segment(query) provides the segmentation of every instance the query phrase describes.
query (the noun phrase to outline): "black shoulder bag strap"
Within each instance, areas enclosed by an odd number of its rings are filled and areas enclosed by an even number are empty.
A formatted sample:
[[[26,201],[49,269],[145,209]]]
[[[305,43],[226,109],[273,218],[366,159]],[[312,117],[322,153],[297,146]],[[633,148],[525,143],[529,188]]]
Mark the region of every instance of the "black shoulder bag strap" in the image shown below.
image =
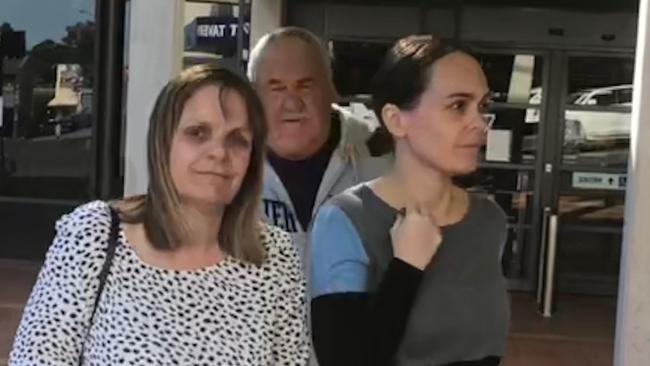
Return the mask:
[[[106,256],[101,270],[98,277],[99,281],[98,289],[95,298],[91,315],[86,333],[82,345],[78,365],[82,365],[84,361],[85,344],[88,339],[94,320],[94,319],[102,293],[104,289],[106,282],[113,260],[118,242],[120,221],[118,213],[110,205],[111,224],[106,251]]]

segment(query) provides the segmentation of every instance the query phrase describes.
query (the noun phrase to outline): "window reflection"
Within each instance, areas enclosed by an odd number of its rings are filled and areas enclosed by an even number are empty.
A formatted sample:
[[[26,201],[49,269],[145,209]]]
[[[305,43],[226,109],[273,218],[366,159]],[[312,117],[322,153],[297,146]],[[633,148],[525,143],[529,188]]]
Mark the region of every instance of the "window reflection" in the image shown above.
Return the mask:
[[[502,262],[504,273],[508,279],[519,279],[525,276],[525,265],[526,255],[535,238],[535,232],[533,226],[533,216],[534,172],[508,169],[484,168],[468,176],[457,179],[457,183],[475,192],[487,195],[499,205],[507,216],[509,232],[503,253]]]
[[[486,149],[484,161],[493,162],[520,163],[534,163],[537,153],[537,147],[540,118],[540,108],[534,107],[526,108],[520,105],[541,105],[542,99],[542,80],[543,58],[529,54],[494,54],[480,53],[475,55],[482,65],[492,92],[495,105],[491,113],[495,114],[495,122],[489,134]]]
[[[617,291],[620,262],[622,236],[621,232],[598,232],[583,230],[565,230],[558,232],[558,243],[570,243],[570,245],[559,245],[557,263],[558,290],[563,292],[610,295],[615,295]]]
[[[564,149],[564,164],[592,165],[625,169],[629,150],[631,112],[630,112],[633,90],[632,82],[634,65],[632,58],[579,57],[571,57],[569,61],[569,73],[568,94],[565,116]]]
[[[542,58],[534,55],[526,54],[509,55],[507,54],[475,54],[482,66],[487,77],[489,86],[493,92],[493,98],[495,102],[527,104],[541,104],[542,100],[542,95],[541,91],[543,63]]]
[[[339,94],[343,96],[368,95],[371,90],[371,81],[379,68],[382,61],[392,44],[388,43],[358,42],[344,41],[332,41],[333,63],[333,76],[335,85]]]
[[[495,108],[490,112],[494,117],[494,122],[489,132],[488,130],[486,145],[483,154],[483,160],[487,162],[526,163],[534,163],[537,154],[538,146],[539,120],[531,116],[539,116],[540,112],[538,108],[521,109],[513,108]]]
[[[582,194],[566,195],[561,196],[559,203],[559,213],[564,225],[580,225],[616,227],[621,227],[623,223],[624,213],[624,195],[613,195],[601,192],[595,194],[587,195]]]
[[[91,126],[93,119],[95,25],[94,14],[95,0],[83,0],[70,3],[53,2],[46,0],[28,0],[19,2],[0,3],[0,55],[1,61],[2,109],[0,149],[0,196],[66,199],[86,199],[89,192]],[[33,14],[28,19],[20,14]]]

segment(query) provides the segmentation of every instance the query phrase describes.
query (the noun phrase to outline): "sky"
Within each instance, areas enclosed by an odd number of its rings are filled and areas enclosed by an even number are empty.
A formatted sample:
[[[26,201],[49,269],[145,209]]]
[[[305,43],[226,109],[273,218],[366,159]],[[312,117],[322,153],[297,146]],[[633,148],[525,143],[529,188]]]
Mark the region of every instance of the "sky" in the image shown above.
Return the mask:
[[[66,35],[65,28],[76,23],[94,19],[95,0],[0,0],[0,24],[8,21],[16,31],[26,31],[26,38],[27,48],[30,49],[35,45],[47,39],[51,39],[58,42]]]

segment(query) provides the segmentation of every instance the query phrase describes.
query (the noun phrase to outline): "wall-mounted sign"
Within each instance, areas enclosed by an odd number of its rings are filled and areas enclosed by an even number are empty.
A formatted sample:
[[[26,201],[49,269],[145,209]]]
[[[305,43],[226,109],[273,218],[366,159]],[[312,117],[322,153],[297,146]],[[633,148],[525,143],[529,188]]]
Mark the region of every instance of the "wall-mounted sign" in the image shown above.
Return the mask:
[[[55,97],[48,102],[48,107],[76,107],[79,103],[79,92],[83,83],[81,66],[77,64],[57,64],[57,75],[55,89]]]
[[[626,190],[627,174],[622,174],[594,173],[592,172],[574,172],[572,178],[572,185],[574,188],[587,189],[622,190]]]
[[[197,17],[192,23],[188,25],[186,32],[189,36],[187,40],[187,45],[190,50],[207,50],[228,57],[234,54],[237,48],[237,38],[239,31],[239,21],[237,17],[229,16],[209,16],[205,17]],[[248,49],[249,45],[250,23],[250,19],[245,19],[243,26],[243,48]]]
[[[485,161],[511,162],[511,157],[512,131],[504,129],[502,129],[489,129],[487,137],[487,143]]]

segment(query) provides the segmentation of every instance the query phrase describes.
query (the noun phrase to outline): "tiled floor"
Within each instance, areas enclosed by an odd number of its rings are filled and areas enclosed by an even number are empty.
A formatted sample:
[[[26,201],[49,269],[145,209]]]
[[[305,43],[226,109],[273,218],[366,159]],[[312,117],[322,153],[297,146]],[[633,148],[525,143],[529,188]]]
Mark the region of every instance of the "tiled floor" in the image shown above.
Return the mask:
[[[24,305],[28,297],[38,272],[38,264],[0,260],[0,366],[5,366],[12,343],[14,335],[20,319]]]
[[[534,298],[530,294],[520,293],[511,293],[512,311],[511,331],[507,354],[503,366],[612,366],[612,360],[616,299],[608,297],[593,297],[563,296],[559,299],[554,317],[546,320],[537,314]],[[38,264],[0,260],[0,366],[5,366],[14,334],[22,313],[22,309],[37,275]]]
[[[501,365],[508,366],[612,366],[612,345],[604,343],[595,343],[576,341],[562,341],[531,339],[525,339],[511,338],[509,341],[507,357]]]
[[[511,320],[511,331],[507,353],[503,366],[612,366],[616,310],[616,299],[611,297],[560,296],[553,318],[546,319],[537,314],[534,298],[530,294],[512,293],[511,298],[512,309]]]

